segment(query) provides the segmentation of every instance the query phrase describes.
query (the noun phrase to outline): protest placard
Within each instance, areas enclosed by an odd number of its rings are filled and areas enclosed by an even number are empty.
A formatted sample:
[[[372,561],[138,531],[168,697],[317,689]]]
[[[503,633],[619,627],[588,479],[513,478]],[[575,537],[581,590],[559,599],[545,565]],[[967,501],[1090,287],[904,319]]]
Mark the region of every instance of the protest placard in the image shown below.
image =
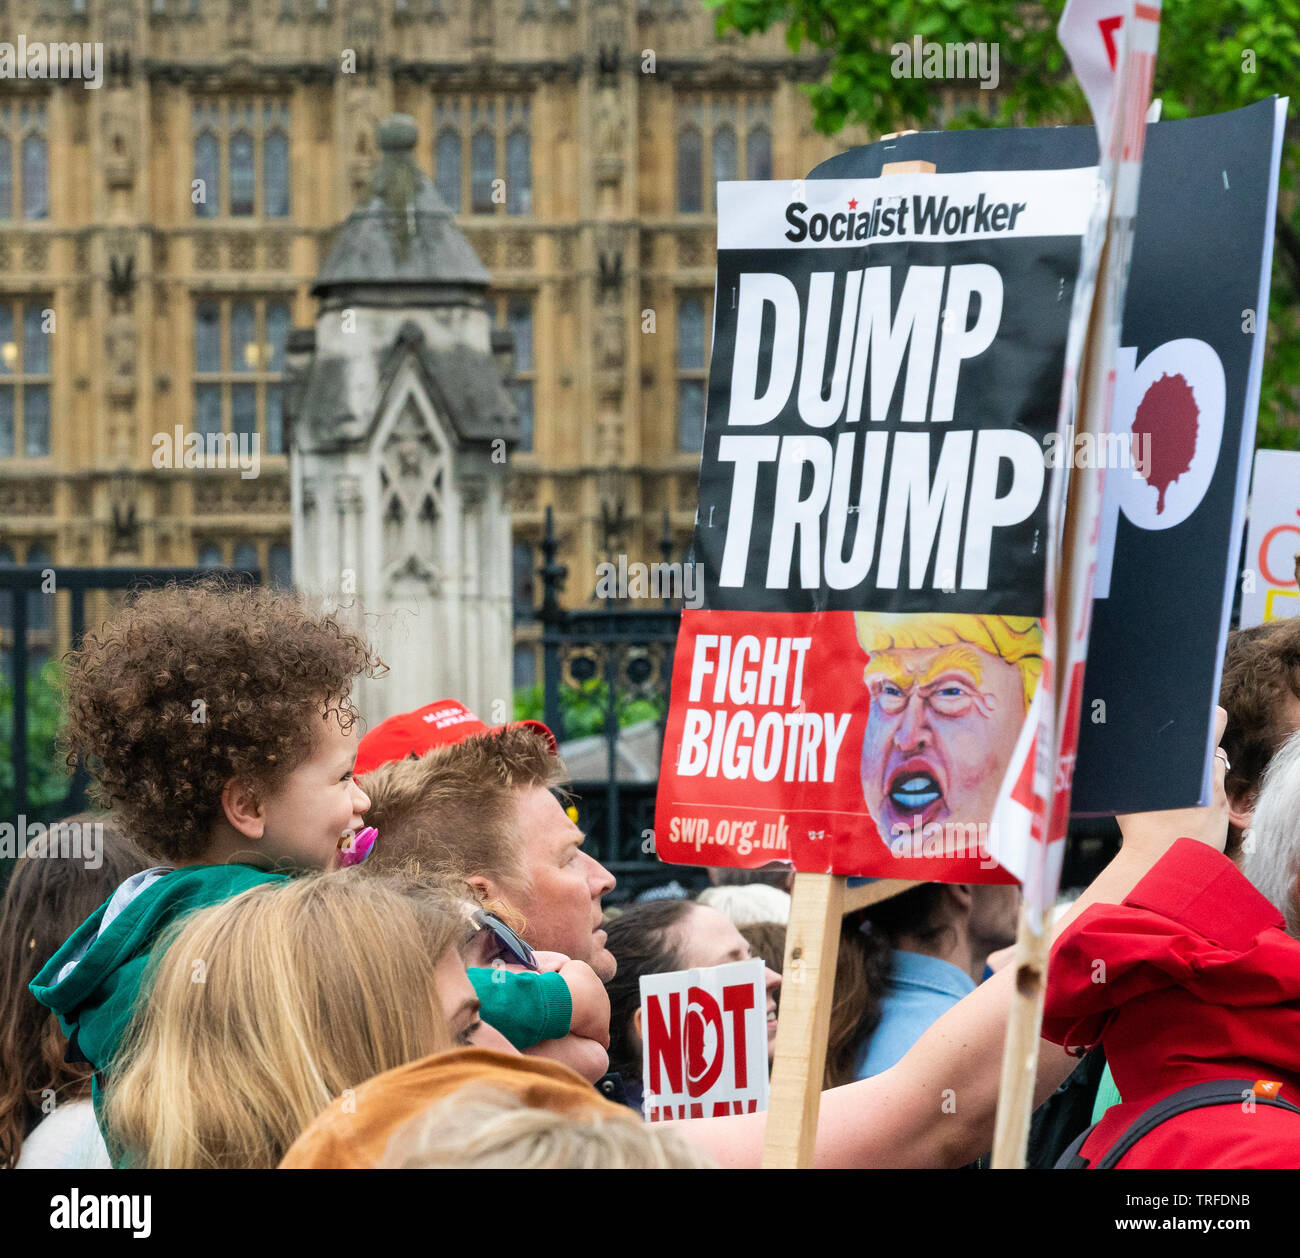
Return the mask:
[[[894,175],[884,180],[719,184],[718,286],[697,537],[705,606],[684,612],[677,645],[656,818],[656,850],[668,862],[740,865],[788,859],[798,870],[921,880],[1010,881],[992,849],[1000,832],[1028,835],[1035,815],[1033,748],[1038,723],[1049,496],[1059,484],[1044,452],[1061,431],[1061,385],[1082,236],[1095,200],[1095,171]]]
[[[1071,808],[1077,816],[1189,806],[1204,798],[1213,757],[1212,722],[1239,563],[1265,341],[1278,175],[1287,101],[1271,98],[1229,113],[1148,125],[1119,351],[1113,426],[1099,439],[1074,428],[1051,457],[1106,470],[1092,617]],[[912,134],[840,154],[812,170],[810,180],[876,176],[883,162],[904,158],[935,161],[941,170],[1072,169],[1097,161],[1096,133],[1090,126]],[[1176,465],[1179,446],[1191,455],[1186,468]]]
[[[1008,826],[1006,813],[994,816],[989,847],[1022,878],[1027,893],[1017,950],[1018,995],[1008,1034],[995,1157],[1002,1166],[1021,1163],[1046,966],[1044,912],[1054,893],[1070,795],[1102,501],[1102,480],[1096,464],[1086,465],[1077,487],[1071,485],[1068,504],[1054,475],[1043,505],[1046,512],[1043,613],[1038,619],[1040,684],[1025,723],[1025,755],[1010,798],[1022,807]],[[1056,433],[1057,443],[1076,430],[1095,442],[1106,430],[1114,392],[1120,321],[1131,247],[1159,14],[1159,5],[1124,6],[1120,44],[1108,59],[1112,80],[1089,88],[1095,107],[1105,111],[1097,121],[1104,157],[1086,230],[1063,367],[1065,378]],[[795,909],[806,908],[806,938],[817,942],[819,954],[814,960],[817,993],[801,1006],[800,1045],[816,1037],[835,961],[826,955],[828,924],[847,898],[840,879],[796,880]],[[783,1114],[801,1130],[800,1139],[768,1141],[771,1164],[806,1164],[812,1152],[807,1130],[816,1124],[816,1099],[806,1078],[801,1094],[779,1051],[776,1072],[789,1087],[773,1088]],[[872,157],[884,165],[933,156],[901,144],[881,144]],[[1100,5],[1074,3],[1073,15],[1090,36]],[[1010,167],[1004,133],[993,133],[993,147],[1001,146],[999,166]],[[1071,424],[1070,404],[1076,387],[1079,402]],[[894,786],[928,786],[918,778]],[[924,818],[916,816],[912,829],[924,831]],[[908,802],[906,793],[891,791],[896,802]],[[1101,275],[1094,303],[1093,280]]]
[[[1297,554],[1300,550],[1300,453],[1262,449],[1256,452],[1251,493],[1249,523],[1244,564],[1240,624],[1243,628],[1274,620],[1300,617],[1300,593],[1297,586]]]
[[[640,980],[644,1094],[643,1111],[648,1121],[760,1112],[767,1110],[769,1000],[765,985],[766,968],[762,960],[748,960],[719,966],[642,976]]]
[[[1151,126],[1134,235],[1132,271],[1125,308],[1111,433],[1129,441],[1134,467],[1107,474],[1094,594],[1092,641],[1085,680],[1072,809],[1079,816],[1157,810],[1209,802],[1215,741],[1213,726],[1238,566],[1266,336],[1278,176],[1287,102],[1275,98],[1233,113]]]

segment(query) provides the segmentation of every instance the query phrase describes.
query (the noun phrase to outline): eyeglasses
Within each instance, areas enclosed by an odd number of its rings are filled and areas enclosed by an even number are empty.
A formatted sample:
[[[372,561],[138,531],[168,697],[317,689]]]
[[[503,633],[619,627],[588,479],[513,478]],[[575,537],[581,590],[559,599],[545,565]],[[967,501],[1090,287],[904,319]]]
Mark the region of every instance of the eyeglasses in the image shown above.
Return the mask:
[[[534,951],[519,935],[494,914],[480,908],[470,915],[470,923],[475,931],[487,931],[499,948],[498,956],[509,963],[519,964],[534,972],[540,968]]]

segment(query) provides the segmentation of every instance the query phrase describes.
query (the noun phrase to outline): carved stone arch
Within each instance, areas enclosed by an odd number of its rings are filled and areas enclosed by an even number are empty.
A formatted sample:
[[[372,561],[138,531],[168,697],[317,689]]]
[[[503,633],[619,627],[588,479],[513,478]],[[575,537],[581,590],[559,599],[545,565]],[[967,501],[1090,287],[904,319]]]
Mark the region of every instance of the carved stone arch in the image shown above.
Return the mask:
[[[381,572],[385,592],[392,594],[400,587],[436,594],[444,568],[448,523],[454,512],[454,504],[448,501],[448,489],[453,483],[454,442],[427,392],[413,355],[402,363],[395,374],[372,438],[371,453],[377,464],[382,544]]]
[[[389,597],[400,597],[412,587],[420,593],[436,597],[442,592],[443,577],[441,568],[413,553],[409,553],[385,567],[383,575],[383,589]]]

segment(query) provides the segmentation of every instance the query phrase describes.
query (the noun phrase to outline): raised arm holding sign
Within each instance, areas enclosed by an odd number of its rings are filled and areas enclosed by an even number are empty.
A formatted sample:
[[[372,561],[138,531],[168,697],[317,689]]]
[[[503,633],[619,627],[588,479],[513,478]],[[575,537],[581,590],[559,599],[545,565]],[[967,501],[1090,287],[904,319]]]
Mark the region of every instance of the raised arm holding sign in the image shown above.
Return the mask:
[[[1002,1056],[1014,979],[1013,967],[1005,967],[936,1021],[897,1064],[879,1075],[819,1094],[811,1165],[830,1168],[961,1167],[987,1152],[992,1145]],[[1180,837],[1190,837],[1222,851],[1227,833],[1227,801],[1223,789],[1223,760],[1216,757],[1213,799],[1209,806],[1123,818],[1124,847],[1053,929],[1052,938],[1093,903],[1119,904]],[[675,1130],[725,1167],[759,1166],[769,1126],[777,1122],[775,1089],[769,1113],[675,1123]],[[1034,1102],[1044,1101],[1072,1072],[1079,1060],[1045,1040],[1039,1046]],[[786,1017],[791,990],[788,973],[783,984],[782,1018]]]

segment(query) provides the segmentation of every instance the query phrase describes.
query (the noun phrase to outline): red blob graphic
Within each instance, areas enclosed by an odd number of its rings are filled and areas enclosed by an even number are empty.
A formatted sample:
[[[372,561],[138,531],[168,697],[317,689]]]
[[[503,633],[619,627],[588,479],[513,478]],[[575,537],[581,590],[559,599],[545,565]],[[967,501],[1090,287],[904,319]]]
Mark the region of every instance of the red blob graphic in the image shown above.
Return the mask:
[[[685,1020],[688,1080],[698,1082],[705,1076],[711,1063],[706,1057],[705,1050],[706,1022],[701,1012],[696,1006],[689,1006]]]
[[[1156,514],[1163,513],[1167,488],[1191,467],[1197,441],[1199,411],[1192,389],[1182,374],[1164,375],[1149,387],[1137,409],[1132,429],[1135,466],[1142,468],[1141,451],[1144,437],[1148,453],[1144,479],[1158,492]]]

